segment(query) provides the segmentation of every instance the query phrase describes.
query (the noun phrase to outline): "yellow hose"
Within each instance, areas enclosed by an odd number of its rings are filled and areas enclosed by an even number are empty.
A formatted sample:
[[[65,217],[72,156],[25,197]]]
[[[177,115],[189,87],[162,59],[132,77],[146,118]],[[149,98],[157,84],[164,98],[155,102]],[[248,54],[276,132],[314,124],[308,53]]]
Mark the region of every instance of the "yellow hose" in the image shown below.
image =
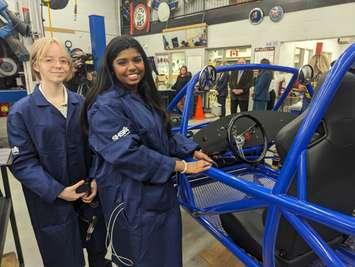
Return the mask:
[[[77,0],[75,0],[74,3],[74,21],[78,20],[77,19]]]
[[[49,28],[48,28],[51,35],[51,38],[53,38],[52,22],[51,13],[50,5],[50,1],[47,2],[48,12],[48,24]]]

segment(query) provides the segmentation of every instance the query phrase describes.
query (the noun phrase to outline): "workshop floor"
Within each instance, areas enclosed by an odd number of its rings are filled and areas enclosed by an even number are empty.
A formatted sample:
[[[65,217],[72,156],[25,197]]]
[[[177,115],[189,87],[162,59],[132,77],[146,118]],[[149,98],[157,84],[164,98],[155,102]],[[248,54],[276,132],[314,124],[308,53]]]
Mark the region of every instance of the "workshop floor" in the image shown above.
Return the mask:
[[[222,246],[215,239],[184,211],[182,209],[183,233],[183,267],[238,267],[242,266],[239,261]],[[25,267],[39,267],[43,266],[30,221],[22,190],[19,182],[10,175],[10,184],[13,196],[14,208],[25,262]],[[6,118],[0,118],[0,147],[7,147],[6,128]],[[4,253],[15,251],[15,247],[10,226],[9,225],[5,246]],[[229,113],[229,103],[227,103],[227,113]],[[206,120],[212,120],[217,119],[212,117]],[[0,187],[2,191],[2,184],[0,181]],[[199,121],[192,121],[193,124]],[[0,267],[5,267],[1,265]]]
[[[239,262],[205,230],[184,211],[182,211],[183,227],[183,266],[186,267],[238,267],[243,266],[238,263]],[[10,174],[10,184],[12,192],[15,213],[26,267],[39,267],[43,266],[30,221],[27,209],[20,184]],[[15,247],[10,226],[9,225],[5,246],[4,253],[15,251]]]

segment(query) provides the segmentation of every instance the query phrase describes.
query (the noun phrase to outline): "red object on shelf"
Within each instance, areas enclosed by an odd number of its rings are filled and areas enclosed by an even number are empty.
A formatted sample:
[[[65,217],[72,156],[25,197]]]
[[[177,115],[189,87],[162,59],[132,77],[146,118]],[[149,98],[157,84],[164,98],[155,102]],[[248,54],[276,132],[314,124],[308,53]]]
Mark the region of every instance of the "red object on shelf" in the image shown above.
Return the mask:
[[[316,48],[315,55],[321,55],[323,46],[323,43],[321,42],[317,42],[316,44]]]

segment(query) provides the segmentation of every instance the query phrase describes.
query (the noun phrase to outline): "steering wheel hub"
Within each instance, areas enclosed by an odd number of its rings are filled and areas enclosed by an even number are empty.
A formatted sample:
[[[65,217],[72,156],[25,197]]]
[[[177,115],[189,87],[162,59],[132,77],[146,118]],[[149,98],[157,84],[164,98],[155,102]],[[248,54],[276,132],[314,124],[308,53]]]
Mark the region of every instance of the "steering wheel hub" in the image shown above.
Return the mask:
[[[230,148],[235,156],[249,163],[257,163],[263,160],[266,154],[268,146],[268,143],[264,128],[260,122],[254,117],[249,114],[241,114],[232,118],[229,124],[227,132],[228,143]]]

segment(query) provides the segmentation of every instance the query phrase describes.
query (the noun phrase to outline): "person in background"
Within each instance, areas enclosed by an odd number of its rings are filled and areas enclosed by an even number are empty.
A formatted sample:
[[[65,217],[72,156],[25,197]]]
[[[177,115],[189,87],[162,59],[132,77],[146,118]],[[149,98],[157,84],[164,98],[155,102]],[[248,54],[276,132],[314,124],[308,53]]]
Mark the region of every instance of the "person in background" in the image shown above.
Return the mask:
[[[180,69],[180,72],[175,83],[172,87],[173,88],[171,89],[176,91],[176,94],[189,82],[192,76],[190,72],[189,73],[186,66],[182,66]],[[177,108],[181,111],[183,110],[184,102],[184,98],[182,98],[177,104]]]
[[[192,76],[190,72],[189,73],[186,66],[182,66],[180,69],[180,72],[178,76],[176,81],[172,87],[172,89],[178,92],[190,81],[191,77]]]
[[[318,81],[323,74],[329,71],[330,67],[330,63],[328,59],[324,54],[319,54],[321,55],[313,55],[309,62],[310,65],[312,66],[314,74],[312,82],[313,82],[313,87],[316,87]]]
[[[219,74],[219,77],[216,84],[216,88],[218,93],[217,100],[220,105],[221,105],[221,117],[224,117],[226,114],[226,109],[225,107],[226,103],[226,99],[228,95],[228,89],[229,73],[227,72],[223,72]],[[224,65],[226,64],[225,62],[220,65]]]
[[[91,55],[86,53],[80,48],[74,48],[70,53],[73,63],[73,73],[72,78],[64,83],[64,84],[68,89],[77,93],[85,97],[88,92],[91,88],[93,83],[94,75],[95,72],[93,63],[92,65],[87,62],[91,59]]]
[[[82,97],[66,88],[62,82],[70,78],[72,67],[71,59],[63,46],[58,40],[51,38],[41,38],[34,42],[30,56],[30,64],[33,72],[40,82],[34,89],[33,93],[20,100],[13,105],[8,116],[7,126],[9,143],[12,148],[13,161],[11,169],[16,179],[21,182],[30,217],[41,255],[44,267],[81,267],[85,265],[83,251],[84,246],[88,251],[89,267],[106,267],[111,266],[110,262],[104,258],[106,254],[105,240],[106,232],[103,215],[99,204],[95,199],[97,192],[96,179],[90,179],[89,172],[91,157],[87,144],[87,140],[83,137],[80,125],[80,108],[83,101]],[[89,226],[96,225],[92,234]],[[82,187],[87,179],[86,187]]]
[[[254,90],[254,94],[253,98],[254,102],[253,107],[253,111],[259,111],[266,110],[267,106],[267,104],[270,98],[269,93],[269,87],[271,82],[273,78],[273,72],[270,70],[260,70],[255,80]],[[260,61],[261,64],[270,64],[270,61],[265,58]]]
[[[253,81],[253,71],[249,70],[242,70],[238,71],[232,71],[229,80],[230,95],[231,103],[231,114],[237,113],[238,105],[241,112],[247,111],[249,102],[249,90],[252,85]],[[245,58],[240,58],[236,64],[246,64]]]
[[[167,113],[161,105],[147,57],[141,45],[131,36],[120,36],[111,40],[106,49],[95,85],[86,98],[82,116],[83,126],[88,132],[90,146],[95,153],[94,173],[97,173],[96,179],[111,242],[113,262],[119,266],[170,267],[182,267],[181,228],[181,218],[174,173],[201,173],[211,166],[212,160],[200,150],[196,143],[180,134],[172,134]],[[197,161],[187,163],[181,159],[192,155]]]

